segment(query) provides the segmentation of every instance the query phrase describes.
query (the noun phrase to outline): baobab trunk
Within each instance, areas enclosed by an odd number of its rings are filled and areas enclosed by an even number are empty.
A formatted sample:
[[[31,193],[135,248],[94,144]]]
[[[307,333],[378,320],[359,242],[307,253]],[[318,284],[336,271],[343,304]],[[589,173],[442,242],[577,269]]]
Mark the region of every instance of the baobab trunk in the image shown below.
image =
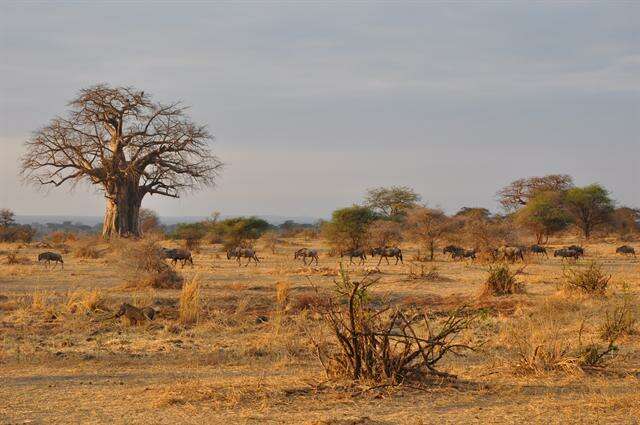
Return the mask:
[[[139,214],[141,205],[142,197],[139,192],[138,182],[128,182],[118,187],[113,194],[107,196],[107,203],[102,233],[104,238],[110,238],[111,236],[136,237],[140,236],[139,221]]]

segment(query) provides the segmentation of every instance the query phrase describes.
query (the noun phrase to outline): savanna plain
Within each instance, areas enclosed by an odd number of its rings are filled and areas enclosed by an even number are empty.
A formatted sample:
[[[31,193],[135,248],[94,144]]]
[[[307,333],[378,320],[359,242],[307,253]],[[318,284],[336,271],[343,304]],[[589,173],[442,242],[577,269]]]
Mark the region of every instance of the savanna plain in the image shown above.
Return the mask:
[[[259,240],[255,247],[261,262],[238,266],[218,244],[204,244],[193,253],[193,264],[170,266],[185,283],[171,287],[134,283],[120,264],[130,245],[145,243],[124,241],[111,246],[98,239],[70,241],[64,255],[64,267],[45,267],[36,261],[41,249],[34,244],[5,243],[0,246],[0,423],[223,423],[390,424],[469,423],[638,423],[640,416],[640,306],[640,262],[636,257],[616,254],[616,242],[605,238],[583,245],[586,255],[576,260],[526,254],[524,261],[505,265],[521,289],[512,294],[496,296],[483,289],[495,265],[483,259],[454,260],[438,251],[434,261],[421,261],[415,246],[403,243],[404,263],[368,257],[363,265],[333,255],[323,238],[298,236],[280,239],[273,247]],[[462,305],[470,321],[451,341],[467,348],[447,352],[437,364],[439,373],[427,382],[371,382],[336,376],[319,356],[320,347],[336,345],[336,337],[322,309],[344,278],[373,282],[368,291],[369,302],[387,308],[422,312],[436,328]],[[566,287],[574,273],[585,272],[596,264],[607,287],[595,295]],[[154,320],[132,321],[114,314],[124,302],[141,307],[152,306],[157,313]],[[319,249],[319,264],[307,265],[293,259],[295,250],[305,247]],[[179,242],[158,239],[157,246],[177,247]],[[568,245],[572,240],[552,240],[549,248]]]

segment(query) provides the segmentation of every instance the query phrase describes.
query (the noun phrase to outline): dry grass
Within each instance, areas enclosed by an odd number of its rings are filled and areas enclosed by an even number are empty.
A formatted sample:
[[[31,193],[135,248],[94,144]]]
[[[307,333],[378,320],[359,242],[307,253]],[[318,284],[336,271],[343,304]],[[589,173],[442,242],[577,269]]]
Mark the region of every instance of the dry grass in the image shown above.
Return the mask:
[[[29,259],[25,257],[21,256],[14,252],[11,252],[6,255],[6,264],[11,265],[29,265],[34,263]]]
[[[150,238],[138,241],[132,241],[124,239],[118,240],[112,243],[113,254],[113,258],[121,274],[125,278],[126,283],[125,287],[133,289],[155,288],[160,289],[181,289],[184,278],[166,263],[158,239]]]
[[[597,295],[601,296],[605,294],[612,276],[608,275],[604,272],[602,264],[592,261],[585,269],[577,268],[572,268],[565,271],[565,286],[568,291],[578,292],[589,295]]]
[[[488,272],[481,295],[482,296],[492,295],[495,296],[500,296],[520,293],[524,291],[524,285],[515,277],[522,271],[520,270],[512,271],[507,264],[497,264],[489,267]]]
[[[79,239],[73,243],[73,253],[75,257],[79,258],[96,259],[101,258],[104,254],[106,250],[99,249],[98,245],[101,241],[96,237],[86,237]]]
[[[477,298],[478,284],[486,279],[486,266],[475,262],[454,262],[440,258],[424,267],[424,277],[409,280],[410,264],[382,265],[366,301],[369,314],[390,307],[382,316],[385,324],[396,311],[425,313],[432,333],[436,335],[456,306],[466,302],[477,319],[454,340],[464,345],[485,344],[461,357],[445,355],[435,368],[457,376],[425,391],[412,389],[416,381],[404,379],[402,386],[371,388],[374,382],[327,380],[312,340],[325,349],[338,349],[331,329],[318,312],[330,308],[337,260],[327,257],[328,246],[319,239],[312,244],[320,250],[320,266],[302,268],[292,260],[294,249],[308,245],[301,237],[279,243],[276,255],[261,249],[261,264],[242,269],[219,253],[219,246],[203,246],[193,268],[184,268],[185,291],[141,285],[133,292],[123,289],[122,280],[139,280],[146,276],[145,267],[122,266],[116,253],[98,259],[69,256],[63,270],[46,270],[36,265],[0,265],[0,315],[2,376],[0,416],[8,423],[207,423],[360,423],[413,424],[428,410],[428,423],[555,423],[559,417],[570,423],[624,423],[640,414],[640,384],[635,374],[640,364],[638,332],[640,282],[637,259],[615,256],[610,244],[589,244],[586,251],[601,264],[604,275],[614,275],[604,296],[576,296],[575,291],[557,291],[565,282],[562,262],[552,258],[532,260],[517,278],[528,290],[508,297]],[[153,306],[158,312],[156,319],[131,328],[112,318],[115,307],[125,302],[140,307]],[[358,282],[378,260],[349,266],[350,275]],[[20,247],[20,254],[34,259],[41,248]],[[402,247],[409,259],[417,250],[406,243]],[[176,241],[155,241],[156,246],[176,247]],[[396,345],[390,358],[402,358],[401,345]],[[15,244],[0,244],[6,253],[18,250]],[[430,332],[422,325],[413,327],[419,336]],[[347,304],[334,300],[333,308],[343,310]]]
[[[179,322],[184,325],[194,324],[198,322],[200,318],[202,310],[202,298],[200,284],[197,277],[194,277],[182,287],[179,300]]]

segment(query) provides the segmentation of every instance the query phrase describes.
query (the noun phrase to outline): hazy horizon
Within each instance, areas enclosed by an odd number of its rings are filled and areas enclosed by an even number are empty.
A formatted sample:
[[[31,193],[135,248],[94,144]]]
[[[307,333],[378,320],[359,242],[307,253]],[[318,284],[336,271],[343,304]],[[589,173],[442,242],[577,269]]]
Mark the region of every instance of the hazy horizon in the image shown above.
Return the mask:
[[[179,5],[144,3],[112,5],[104,3],[23,3],[2,1],[0,8],[1,53],[0,106],[0,208],[8,207],[20,215],[103,215],[103,197],[87,187],[54,189],[45,194],[19,182],[17,161],[31,132],[67,110],[66,104],[80,89],[100,82],[138,87],[162,101],[183,100],[195,122],[208,124],[216,139],[212,149],[227,164],[217,186],[178,199],[147,197],[142,205],[164,216],[207,216],[214,210],[226,214],[327,217],[334,209],[362,201],[367,187],[405,185],[414,188],[430,206],[441,207],[451,213],[466,205],[499,210],[494,193],[516,178],[557,173],[572,174],[577,185],[603,183],[620,205],[640,207],[640,2],[594,3],[548,2],[401,4],[183,3]]]

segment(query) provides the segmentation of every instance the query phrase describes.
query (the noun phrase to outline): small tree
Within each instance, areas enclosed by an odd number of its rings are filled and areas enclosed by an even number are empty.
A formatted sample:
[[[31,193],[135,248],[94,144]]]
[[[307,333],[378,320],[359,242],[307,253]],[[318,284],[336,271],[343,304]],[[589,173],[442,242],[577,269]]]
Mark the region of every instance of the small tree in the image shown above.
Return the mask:
[[[139,220],[140,218],[140,230],[142,234],[148,234],[148,233],[160,230],[161,226],[159,218],[155,211],[148,209],[144,208],[140,210]]]
[[[370,208],[362,206],[354,205],[355,206],[335,210],[332,215],[332,220],[323,224],[323,232],[325,236],[334,247],[341,249],[349,248],[347,249],[363,248],[366,244],[367,231],[369,226],[375,219],[375,215]]]
[[[395,221],[387,220],[377,220],[372,222],[368,228],[368,234],[367,238],[371,247],[384,247],[394,245],[396,245],[402,241],[402,228],[401,224]]]
[[[573,220],[576,225],[582,232],[585,238],[589,238],[595,228],[610,221],[614,207],[614,204],[605,188],[597,184],[593,184],[588,186],[575,188],[568,190],[565,196],[565,208]]]
[[[222,236],[223,243],[225,248],[229,249],[245,245],[250,241],[260,238],[265,232],[271,228],[268,222],[262,219],[255,217],[236,217],[218,221],[213,227],[212,232]]]
[[[527,228],[535,234],[537,243],[541,243],[547,240],[550,235],[566,228],[570,222],[570,218],[563,206],[563,194],[558,192],[539,192],[522,208],[516,213],[516,222],[522,226]]]
[[[544,192],[548,191],[555,192],[563,192],[573,187],[573,180],[571,176],[562,174],[555,174],[541,177],[522,178],[514,181],[499,191],[498,196],[500,204],[507,210],[515,210],[527,204],[531,198],[539,192]]]
[[[184,240],[185,249],[198,251],[202,240],[206,233],[206,226],[202,223],[179,223],[171,235],[173,239],[180,239]]]
[[[631,236],[640,233],[640,209],[625,207],[619,207],[614,210],[612,214],[611,226],[613,231],[617,233],[622,240],[629,240]]]
[[[409,237],[426,247],[430,254],[430,260],[433,261],[436,247],[438,240],[446,233],[451,230],[453,223],[442,210],[423,207],[415,207],[407,213],[406,230]]]
[[[15,224],[15,215],[13,211],[9,209],[0,209],[0,228],[6,228],[11,226]]]
[[[414,190],[406,186],[392,186],[388,188],[381,187],[369,189],[365,198],[365,205],[375,212],[386,218],[396,218],[404,214],[405,211],[413,207],[421,198]]]

